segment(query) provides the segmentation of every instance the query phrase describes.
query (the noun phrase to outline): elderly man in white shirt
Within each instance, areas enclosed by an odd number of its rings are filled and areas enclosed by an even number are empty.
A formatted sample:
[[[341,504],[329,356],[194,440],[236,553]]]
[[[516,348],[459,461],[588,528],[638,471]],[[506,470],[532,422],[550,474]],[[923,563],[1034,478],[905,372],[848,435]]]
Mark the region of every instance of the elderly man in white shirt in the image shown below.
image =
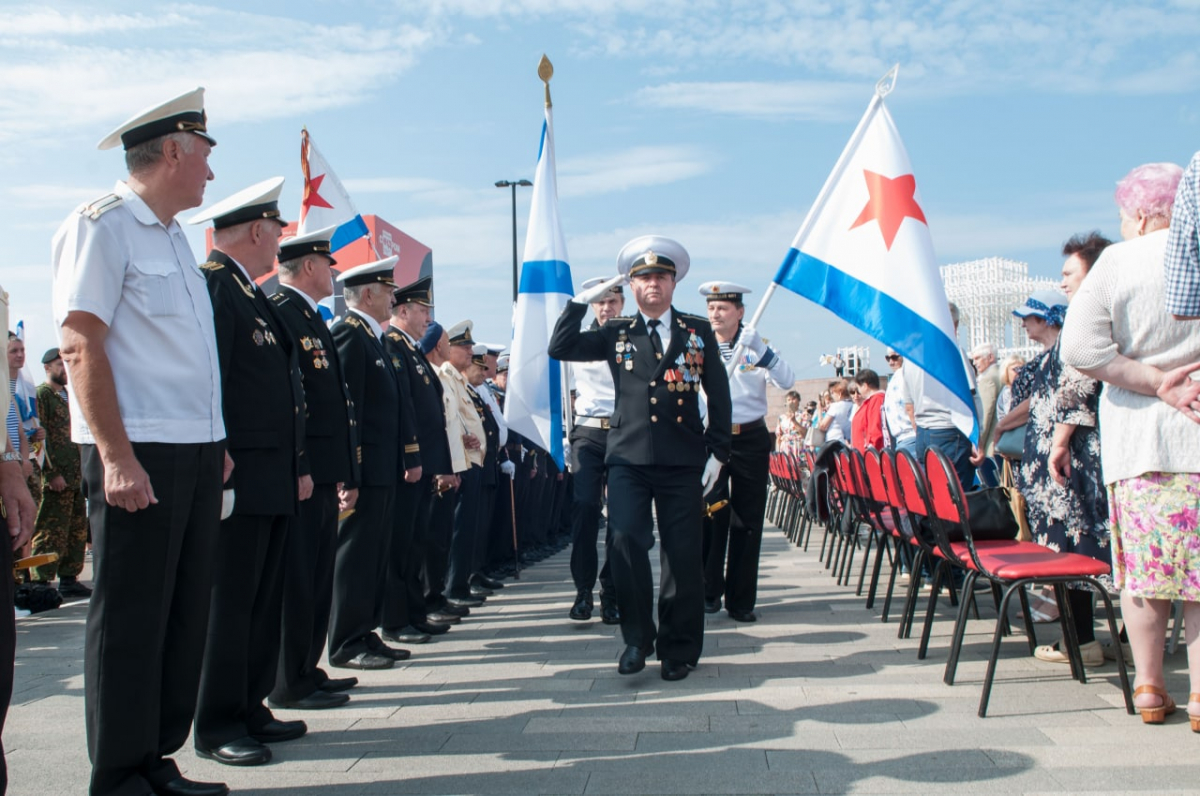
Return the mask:
[[[72,408],[73,439],[80,444],[97,574],[85,635],[85,719],[92,770],[90,794],[225,794],[225,785],[189,782],[168,756],[189,737],[208,620],[223,484],[231,464],[225,454],[221,388],[212,309],[206,283],[175,215],[202,203],[206,182],[214,178],[206,160],[215,141],[207,135],[201,88],[138,114],[99,143],[101,150],[123,145],[130,177],[104,196],[73,211],[55,234],[52,245],[54,314],[61,333],[61,350],[77,399]]]

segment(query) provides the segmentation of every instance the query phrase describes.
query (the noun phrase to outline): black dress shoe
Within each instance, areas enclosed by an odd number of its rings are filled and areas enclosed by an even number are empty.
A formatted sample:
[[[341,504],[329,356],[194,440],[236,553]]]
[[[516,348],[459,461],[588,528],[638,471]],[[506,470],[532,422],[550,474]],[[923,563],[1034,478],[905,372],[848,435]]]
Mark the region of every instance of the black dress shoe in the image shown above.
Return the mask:
[[[389,669],[394,666],[394,660],[372,652],[363,652],[347,660],[341,662],[330,660],[332,667],[362,670],[374,670]]]
[[[89,598],[92,594],[92,589],[82,584],[74,577],[62,577],[58,589],[60,595],[65,598]]]
[[[431,610],[431,612],[454,616],[462,618],[470,615],[470,611],[468,607],[456,606],[452,605],[447,602]]]
[[[730,618],[738,622],[752,623],[757,621],[757,616],[751,611],[739,611],[741,610],[728,609],[727,612]]]
[[[447,602],[450,607],[455,608],[464,608],[468,609],[483,606],[483,600],[469,595],[465,596],[460,595],[456,596],[447,595]]]
[[[411,652],[405,649],[390,647],[384,644],[381,648],[372,650],[373,653],[384,657],[394,661],[402,661],[406,660],[411,656]]]
[[[496,580],[483,574],[477,574],[472,580],[472,585],[480,586],[494,591],[504,588],[504,584],[498,580]]]
[[[642,649],[634,645],[628,645],[620,657],[618,668],[618,673],[624,675],[634,674],[640,672],[645,668],[648,651]]]
[[[431,622],[437,625],[451,626],[459,624],[462,621],[458,615],[449,613],[443,610],[439,610],[428,613],[426,618]]]
[[[279,701],[272,699],[268,699],[268,705],[272,708],[278,708],[304,710],[318,710],[334,708],[344,705],[350,701],[349,695],[342,693],[333,693],[318,689],[312,693],[300,699],[294,700]]]
[[[272,752],[266,745],[249,737],[244,737],[213,749],[206,749],[196,748],[197,756],[213,760],[226,765],[241,766],[251,766],[262,765],[270,762],[272,758]]]
[[[450,628],[450,623],[437,622],[431,621],[428,616],[426,621],[417,623],[411,626],[419,632],[432,636],[442,635],[448,632]],[[457,623],[457,617],[454,618]]]
[[[684,662],[670,659],[662,660],[661,669],[661,676],[663,680],[670,681],[676,681],[684,679],[688,676],[689,670],[689,666]]]
[[[707,614],[716,614],[721,610],[722,602],[720,597],[712,600],[705,598],[704,603],[704,612]]]
[[[327,678],[322,684],[318,686],[320,690],[330,693],[334,693],[348,690],[354,687],[358,684],[358,678],[354,677],[349,677],[345,678]]]
[[[382,630],[381,635],[384,640],[400,643],[415,644],[423,644],[430,641],[431,636],[418,630],[410,625],[396,631]]]
[[[251,731],[250,738],[259,743],[268,743],[283,742],[297,739],[307,734],[307,726],[304,721],[299,720],[293,721],[283,721],[274,719],[263,726]],[[347,701],[350,697],[345,697]]]
[[[224,783],[216,783],[192,781],[180,776],[164,784],[156,786],[152,789],[157,796],[226,796],[230,791]]]
[[[618,608],[614,603],[607,605],[602,605],[601,614],[601,619],[604,625],[620,625],[620,616]]]
[[[586,621],[591,619],[593,608],[592,596],[590,591],[581,589],[577,593],[576,600],[569,613],[569,618],[578,621]]]

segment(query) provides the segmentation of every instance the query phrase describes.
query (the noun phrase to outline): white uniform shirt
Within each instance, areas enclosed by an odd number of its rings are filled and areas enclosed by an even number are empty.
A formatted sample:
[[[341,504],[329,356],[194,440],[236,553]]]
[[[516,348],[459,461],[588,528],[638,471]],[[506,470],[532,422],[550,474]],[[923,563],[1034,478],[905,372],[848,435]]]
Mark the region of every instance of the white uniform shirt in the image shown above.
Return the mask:
[[[449,433],[451,411],[455,413],[459,420],[459,445],[465,448],[466,461],[471,465],[482,466],[484,462],[486,439],[486,433],[481,419],[470,396],[470,387],[465,377],[447,360],[439,368],[446,396],[450,399],[447,405],[447,425]],[[474,449],[466,449],[462,439],[463,433],[470,433],[479,440],[481,447]]]
[[[608,360],[571,363],[571,369],[574,377],[576,394],[574,406],[574,414],[579,417],[611,418],[615,408],[615,388]],[[590,323],[584,328],[592,328]]]
[[[753,352],[745,349],[741,360],[729,380],[732,404],[732,423],[741,424],[763,419],[767,411],[767,385],[768,381],[779,389],[790,390],[795,381],[793,370],[777,353],[766,369],[757,366],[758,356]],[[720,344],[723,360],[728,363],[736,343]]]
[[[121,181],[113,190],[124,201],[93,220],[77,210],[66,219],[52,239],[54,321],[60,326],[71,311],[83,311],[93,315],[109,326],[104,347],[111,366],[122,421],[129,439],[134,442],[200,443],[224,440],[221,386],[212,307],[205,280],[177,220],[164,226],[140,197]],[[72,439],[78,443],[94,443],[94,438],[81,413],[72,412]]]

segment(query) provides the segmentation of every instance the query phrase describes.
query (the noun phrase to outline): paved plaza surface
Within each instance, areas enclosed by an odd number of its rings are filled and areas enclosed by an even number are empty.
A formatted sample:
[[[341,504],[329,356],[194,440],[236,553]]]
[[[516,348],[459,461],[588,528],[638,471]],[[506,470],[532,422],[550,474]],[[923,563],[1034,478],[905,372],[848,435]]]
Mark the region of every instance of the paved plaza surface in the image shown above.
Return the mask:
[[[570,621],[569,550],[530,568],[445,637],[413,649],[411,661],[384,672],[364,672],[348,706],[320,712],[278,711],[279,718],[307,720],[310,733],[298,741],[274,745],[275,762],[261,768],[233,768],[196,758],[189,743],[175,756],[187,777],[225,781],[238,794],[579,794],[1049,793],[1200,792],[1200,735],[1192,734],[1182,710],[1160,727],[1146,727],[1124,710],[1113,663],[1091,672],[1086,686],[1071,681],[1066,668],[1030,659],[1023,634],[1005,641],[988,719],[975,716],[992,625],[990,607],[970,626],[956,686],[941,682],[952,618],[947,607],[938,621],[927,661],[916,660],[917,639],[897,640],[895,620],[884,625],[849,588],[836,586],[815,555],[792,547],[778,530],[768,528],[763,547],[758,623],[737,625],[723,613],[708,616],[701,666],[679,683],[661,681],[657,660],[638,676],[618,676],[615,665],[622,646],[616,627]],[[4,737],[13,794],[84,794],[89,770],[84,739],[82,653],[84,604],[19,621],[16,687]],[[1169,689],[1179,701],[1189,693],[1183,649],[1168,659]],[[1043,625],[1046,643],[1055,638],[1055,627]]]

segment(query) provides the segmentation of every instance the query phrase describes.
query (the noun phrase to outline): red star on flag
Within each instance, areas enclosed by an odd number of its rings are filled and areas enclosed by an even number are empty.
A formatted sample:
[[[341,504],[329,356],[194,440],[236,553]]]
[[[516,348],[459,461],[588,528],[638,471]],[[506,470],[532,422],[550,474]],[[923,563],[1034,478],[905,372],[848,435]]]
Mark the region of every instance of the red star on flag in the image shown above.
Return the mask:
[[[322,174],[310,179],[306,184],[303,198],[302,199],[302,215],[307,215],[308,210],[312,207],[320,207],[332,209],[332,206],[323,198],[318,193],[325,176],[326,175]]]
[[[924,214],[914,197],[915,191],[915,177],[911,174],[902,175],[893,179],[864,169],[864,176],[870,196],[866,205],[850,228],[854,229],[872,220],[877,220],[884,239],[885,245],[889,252],[903,219],[910,217],[927,224]]]

